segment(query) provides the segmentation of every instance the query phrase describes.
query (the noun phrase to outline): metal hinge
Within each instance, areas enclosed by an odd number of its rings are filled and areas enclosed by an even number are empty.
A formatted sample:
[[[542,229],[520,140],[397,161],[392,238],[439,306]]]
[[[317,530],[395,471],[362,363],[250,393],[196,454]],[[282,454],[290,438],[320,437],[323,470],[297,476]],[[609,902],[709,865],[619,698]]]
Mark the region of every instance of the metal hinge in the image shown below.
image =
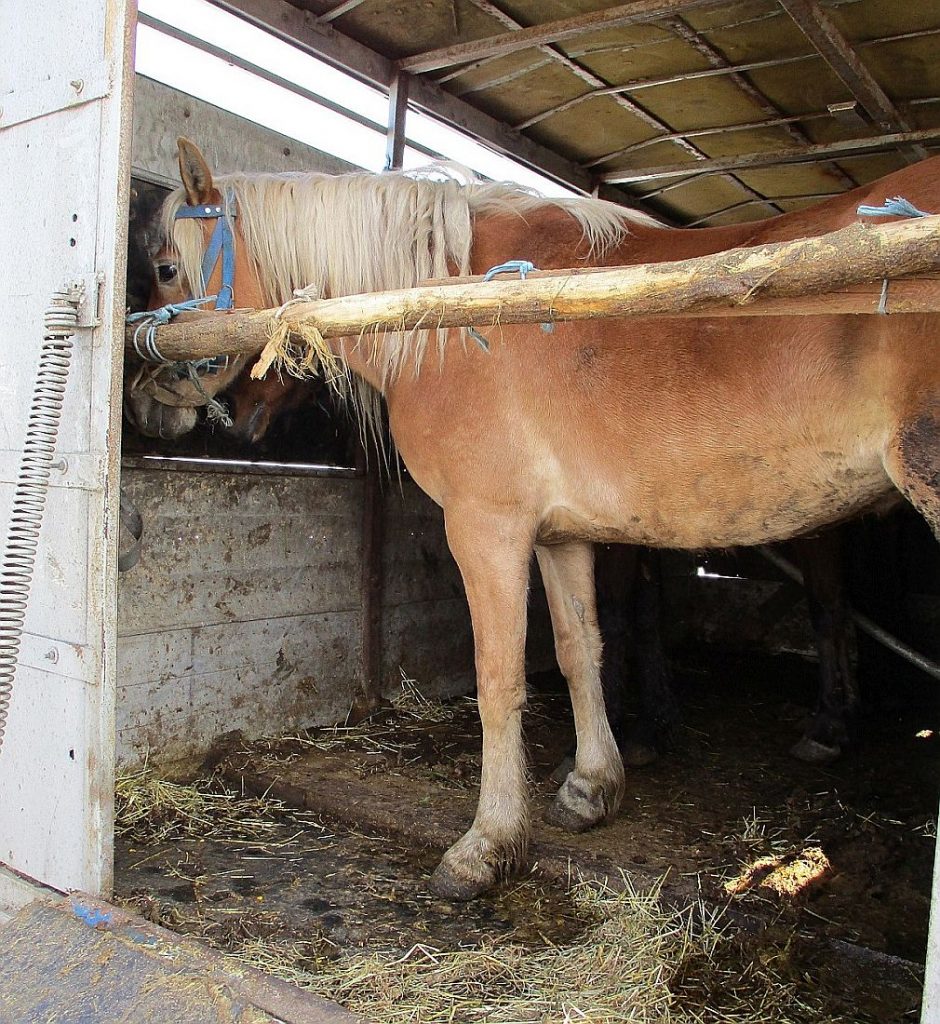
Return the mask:
[[[77,313],[78,318],[77,323],[78,328],[95,328],[100,326],[102,322],[101,318],[102,298],[105,276],[103,272],[84,275],[79,278],[70,280],[68,287],[76,289],[80,294],[80,298]]]

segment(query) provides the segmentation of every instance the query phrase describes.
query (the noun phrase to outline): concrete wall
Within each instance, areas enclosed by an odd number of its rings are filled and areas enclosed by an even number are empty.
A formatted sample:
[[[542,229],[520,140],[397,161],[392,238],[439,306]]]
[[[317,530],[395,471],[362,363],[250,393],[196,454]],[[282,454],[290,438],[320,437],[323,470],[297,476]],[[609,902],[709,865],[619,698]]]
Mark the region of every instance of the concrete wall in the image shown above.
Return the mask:
[[[138,75],[135,82],[134,125],[132,169],[156,182],[176,187],[179,183],[176,140],[182,134],[199,145],[213,169],[220,172],[237,170],[260,171],[313,170],[329,173],[342,173],[356,168],[347,162],[154,81]]]
[[[330,477],[124,468],[123,487],[142,514],[145,530],[140,563],[119,579],[118,760],[128,763],[199,758],[218,735],[238,728],[251,738],[343,721],[359,685],[361,509],[362,479],[354,476]],[[404,672],[429,697],[471,692],[473,685],[473,649],[468,610],[457,568],[447,549],[440,510],[410,482],[386,484],[382,674],[387,695],[397,692]],[[552,658],[545,606],[537,590],[533,598],[531,670],[547,668]]]

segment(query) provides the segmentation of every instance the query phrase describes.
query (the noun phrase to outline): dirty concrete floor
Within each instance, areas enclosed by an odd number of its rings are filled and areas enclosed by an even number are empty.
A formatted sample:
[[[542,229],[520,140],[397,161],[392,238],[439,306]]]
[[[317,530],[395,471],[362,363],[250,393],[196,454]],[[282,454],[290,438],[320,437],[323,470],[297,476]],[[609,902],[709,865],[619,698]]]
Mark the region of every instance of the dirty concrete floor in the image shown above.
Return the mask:
[[[283,798],[287,806],[264,843],[190,839],[144,847],[121,846],[117,863],[119,894],[160,922],[200,933],[224,948],[246,938],[290,935],[308,944],[311,962],[358,948],[405,950],[418,943],[449,949],[512,935],[527,944],[564,944],[585,927],[565,890],[571,873],[614,878],[623,870],[640,886],[665,877],[664,895],[680,903],[703,895],[753,932],[772,930],[805,944],[817,978],[860,1009],[858,1020],[888,1021],[915,1005],[926,940],[940,760],[935,702],[883,703],[864,729],[864,744],[832,767],[810,767],[788,756],[816,687],[812,666],[777,658],[757,666],[719,658],[680,675],[684,719],[671,748],[651,767],[630,772],[624,810],[611,826],[578,836],[565,835],[539,821],[555,787],[549,776],[571,742],[570,715],[550,679],[533,697],[525,725],[534,775],[533,874],[469,905],[433,898],[425,883],[443,848],[470,823],[479,771],[479,730],[473,701],[463,700],[441,708],[406,699],[353,730],[322,730],[232,749],[221,766],[230,785]],[[885,1008],[864,988],[886,963],[898,990]]]

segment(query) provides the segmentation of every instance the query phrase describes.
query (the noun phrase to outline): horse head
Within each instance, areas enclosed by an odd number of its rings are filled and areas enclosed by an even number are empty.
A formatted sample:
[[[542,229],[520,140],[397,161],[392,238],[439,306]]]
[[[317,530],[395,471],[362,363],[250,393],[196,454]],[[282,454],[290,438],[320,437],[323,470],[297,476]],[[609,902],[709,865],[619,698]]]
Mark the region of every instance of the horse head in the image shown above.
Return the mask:
[[[185,203],[171,218],[146,194],[133,196],[128,259],[128,303],[131,313],[184,302],[216,287],[216,309],[232,308],[236,291],[252,302],[248,279],[235,268],[232,215],[221,192],[214,185],[211,172],[199,149],[185,138],[179,138],[179,163]],[[307,390],[300,382],[251,381],[244,356],[207,363],[162,365],[136,361],[126,367],[124,411],[130,421],[146,436],[174,440],[195,429],[201,407],[221,431],[253,443],[261,439],[277,416],[304,403]],[[212,268],[192,262],[191,252],[211,249],[221,224],[229,233]],[[182,255],[176,242],[178,233],[188,242]],[[185,216],[185,224],[173,223]],[[225,393],[224,406],[218,399]]]

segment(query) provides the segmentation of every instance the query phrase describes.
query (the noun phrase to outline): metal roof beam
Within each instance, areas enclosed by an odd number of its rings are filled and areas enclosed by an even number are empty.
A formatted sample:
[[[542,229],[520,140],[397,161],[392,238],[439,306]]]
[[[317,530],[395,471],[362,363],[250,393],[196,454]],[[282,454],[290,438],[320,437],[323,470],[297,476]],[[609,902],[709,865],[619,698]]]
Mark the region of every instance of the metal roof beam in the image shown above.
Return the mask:
[[[682,133],[672,133],[670,126],[634,100],[623,95],[615,94],[611,97],[620,107],[649,127],[657,131],[671,133],[673,142],[697,159],[702,159],[707,156],[699,147],[685,139]],[[570,57],[553,44],[541,44],[538,50],[592,87],[601,89],[609,87],[609,83],[597,75],[586,66]],[[488,14],[513,31],[523,30],[523,26],[492,0],[469,0],[480,10]],[[763,200],[761,195],[730,174],[727,178],[731,184],[751,197],[764,203],[772,213],[781,213],[780,207],[768,200]]]
[[[940,128],[928,129],[815,145],[800,149],[746,154],[738,156],[665,166],[614,171],[601,176],[608,183],[636,183],[680,176],[700,176],[786,164],[816,162],[833,158],[861,155],[868,151],[903,144],[940,140]]]
[[[858,55],[830,18],[814,0],[779,0],[781,5],[857,101],[883,132],[896,133],[910,132],[911,127],[860,59]],[[914,162],[928,155],[923,147],[913,146],[902,148],[902,153],[909,162]]]
[[[732,62],[702,35],[694,29],[682,17],[676,16],[664,22],[668,27],[706,59],[713,68],[733,69]],[[772,117],[780,117],[782,112],[746,75],[732,70],[730,76],[730,82],[740,91],[751,100],[766,114]],[[845,188],[850,190],[859,184],[834,162],[827,167],[827,171]],[[793,140],[803,146],[810,145],[812,141],[803,130],[794,123],[785,123],[781,126]]]
[[[390,90],[398,71],[394,62],[326,25],[319,23],[315,15],[301,10],[284,0],[212,0],[216,5],[231,12],[384,90]],[[517,132],[510,127],[446,92],[434,83],[417,77],[410,82],[409,102],[414,106],[465,132],[496,150],[586,194],[592,193],[595,182],[591,175],[573,162]]]
[[[422,73],[490,56],[500,55],[549,43],[560,42],[587,33],[652,21],[688,10],[716,4],[721,0],[634,0],[616,7],[517,30],[478,40],[437,49],[402,59],[399,63],[400,69],[413,73]]]
[[[350,12],[363,4],[366,0],[343,0],[332,8],[317,17],[321,23],[328,23]]]

